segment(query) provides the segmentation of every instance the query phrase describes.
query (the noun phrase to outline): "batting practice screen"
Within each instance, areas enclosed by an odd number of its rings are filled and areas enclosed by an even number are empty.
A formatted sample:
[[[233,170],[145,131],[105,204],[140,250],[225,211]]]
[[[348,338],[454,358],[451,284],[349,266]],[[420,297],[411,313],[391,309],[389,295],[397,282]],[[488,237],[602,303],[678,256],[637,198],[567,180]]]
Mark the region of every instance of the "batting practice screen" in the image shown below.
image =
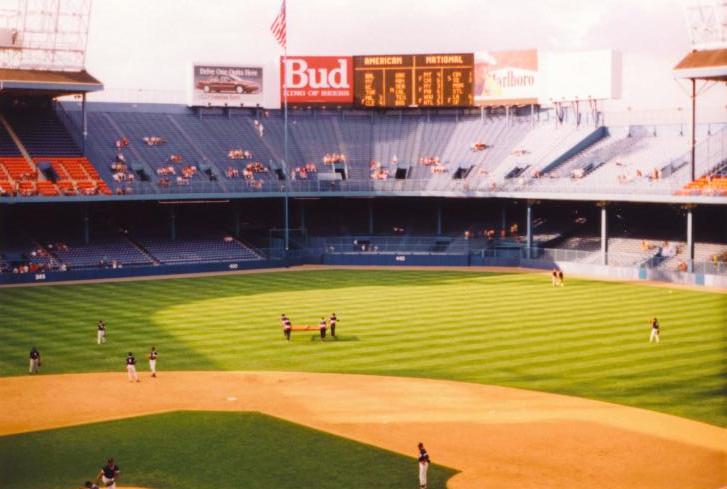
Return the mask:
[[[474,76],[474,55],[470,53],[452,54],[354,56],[354,105],[361,107],[375,107],[398,108],[410,106],[431,107],[468,107],[474,104],[473,84]]]

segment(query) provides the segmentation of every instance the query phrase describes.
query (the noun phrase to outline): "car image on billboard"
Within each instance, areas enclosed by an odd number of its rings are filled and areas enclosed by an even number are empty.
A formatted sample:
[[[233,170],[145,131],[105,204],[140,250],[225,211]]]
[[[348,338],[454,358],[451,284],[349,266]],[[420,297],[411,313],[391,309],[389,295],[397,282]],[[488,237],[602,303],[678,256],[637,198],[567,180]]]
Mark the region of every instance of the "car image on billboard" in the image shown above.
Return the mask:
[[[262,103],[263,87],[263,67],[247,66],[213,65],[205,65],[195,64],[193,68],[192,99],[191,105],[218,106],[252,105]]]
[[[260,86],[258,83],[233,76],[222,75],[200,80],[196,83],[196,88],[205,92],[205,93],[214,92],[232,92],[240,94],[245,93],[256,93],[260,91]]]

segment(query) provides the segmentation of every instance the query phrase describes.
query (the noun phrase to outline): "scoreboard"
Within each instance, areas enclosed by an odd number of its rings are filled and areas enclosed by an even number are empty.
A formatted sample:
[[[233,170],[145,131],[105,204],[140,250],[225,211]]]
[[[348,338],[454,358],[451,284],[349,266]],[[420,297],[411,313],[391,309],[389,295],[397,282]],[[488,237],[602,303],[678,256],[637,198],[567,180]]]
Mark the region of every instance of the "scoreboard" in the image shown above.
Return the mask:
[[[474,105],[473,87],[474,69],[474,55],[470,53],[454,54],[354,56],[354,104],[360,107],[374,108],[379,107],[393,108],[412,107],[468,107]]]

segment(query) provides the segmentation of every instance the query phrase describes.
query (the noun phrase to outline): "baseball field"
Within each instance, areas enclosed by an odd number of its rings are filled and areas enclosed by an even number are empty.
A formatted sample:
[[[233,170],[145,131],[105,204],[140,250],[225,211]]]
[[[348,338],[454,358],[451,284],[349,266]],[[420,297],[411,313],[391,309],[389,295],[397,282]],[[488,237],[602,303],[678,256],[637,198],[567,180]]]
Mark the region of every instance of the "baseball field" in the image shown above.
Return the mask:
[[[565,287],[552,287],[548,273],[508,273],[493,271],[350,270],[332,269],[0,289],[0,480],[1,489],[75,488],[95,474],[108,456],[114,456],[122,469],[121,485],[163,489],[214,487],[288,487],[417,488],[416,442],[424,441],[433,459],[428,488],[614,487],[715,489],[727,485],[727,294],[649,285],[566,278]],[[295,331],[291,342],[284,341],[278,319],[285,312],[295,325],[314,325],[335,311],[338,317],[338,338],[321,341],[314,332]],[[142,383],[128,383],[123,361],[129,350],[137,355]],[[28,377],[27,355],[33,345],[42,352],[41,374]],[[159,378],[150,379],[145,356],[153,344],[159,351]],[[108,343],[96,346],[96,323],[101,318],[108,324]],[[649,343],[650,322],[656,316],[662,326],[661,343]]]

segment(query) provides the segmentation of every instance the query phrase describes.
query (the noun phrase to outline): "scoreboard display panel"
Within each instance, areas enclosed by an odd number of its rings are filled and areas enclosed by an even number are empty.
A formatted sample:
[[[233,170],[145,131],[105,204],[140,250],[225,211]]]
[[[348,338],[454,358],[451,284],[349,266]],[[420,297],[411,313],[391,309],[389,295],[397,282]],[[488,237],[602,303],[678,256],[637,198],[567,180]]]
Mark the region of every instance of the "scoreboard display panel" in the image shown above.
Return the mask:
[[[376,108],[431,107],[468,107],[474,105],[473,87],[474,83],[474,55],[470,53],[458,54],[394,55],[366,56],[354,56],[354,104],[360,107]]]

